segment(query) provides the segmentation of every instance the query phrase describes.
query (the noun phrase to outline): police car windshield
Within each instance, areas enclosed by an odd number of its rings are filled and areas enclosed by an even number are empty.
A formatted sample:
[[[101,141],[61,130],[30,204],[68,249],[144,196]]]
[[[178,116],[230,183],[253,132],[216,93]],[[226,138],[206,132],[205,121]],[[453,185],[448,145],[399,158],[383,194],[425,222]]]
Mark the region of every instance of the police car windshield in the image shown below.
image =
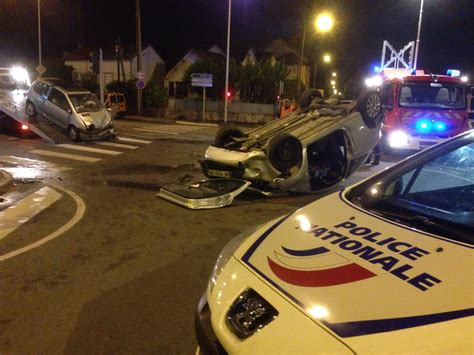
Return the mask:
[[[364,208],[388,218],[424,231],[471,244],[474,244],[474,132],[462,139],[452,142],[455,146],[445,150],[439,149],[432,159],[424,160],[419,165],[411,166],[408,162],[408,167],[395,174],[386,174],[386,179],[370,180],[355,189],[353,194],[349,197],[352,201]]]
[[[431,82],[407,82],[401,87],[399,97],[399,103],[401,107],[420,108],[447,109],[462,109],[466,107],[465,96],[465,89],[463,85]]]
[[[93,112],[97,112],[102,109],[102,105],[94,94],[88,93],[90,94],[70,94],[69,97],[77,113]]]

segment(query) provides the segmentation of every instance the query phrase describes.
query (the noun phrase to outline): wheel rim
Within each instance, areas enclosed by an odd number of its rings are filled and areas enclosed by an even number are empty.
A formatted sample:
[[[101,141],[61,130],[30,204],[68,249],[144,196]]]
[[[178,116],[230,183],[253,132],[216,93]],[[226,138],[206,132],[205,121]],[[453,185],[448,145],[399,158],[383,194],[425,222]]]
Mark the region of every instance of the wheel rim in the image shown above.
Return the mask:
[[[375,94],[373,94],[367,99],[366,108],[367,113],[370,117],[374,118],[377,117],[380,111],[381,104],[380,101],[379,96]]]
[[[34,111],[31,103],[28,103],[26,106],[26,110],[28,115],[33,115],[34,113]]]
[[[291,161],[294,155],[293,150],[290,144],[286,143],[287,144],[283,144],[279,150],[279,156],[280,160],[286,162]]]
[[[77,138],[77,133],[75,129],[73,128],[71,128],[69,132],[70,137],[72,140],[76,140]]]

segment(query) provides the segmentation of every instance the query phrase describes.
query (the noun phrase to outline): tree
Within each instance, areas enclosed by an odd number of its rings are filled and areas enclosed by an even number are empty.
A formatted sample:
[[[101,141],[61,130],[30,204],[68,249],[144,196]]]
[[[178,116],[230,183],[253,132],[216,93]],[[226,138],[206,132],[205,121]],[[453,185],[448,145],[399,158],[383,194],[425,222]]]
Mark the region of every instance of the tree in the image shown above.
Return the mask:
[[[144,91],[144,94],[145,106],[152,107],[164,107],[166,103],[166,91],[157,84],[155,83],[149,82],[146,87]]]
[[[238,73],[237,84],[240,90],[240,96],[243,101],[248,102],[272,104],[275,102],[280,81],[284,81],[288,75],[288,71],[284,63],[280,62],[273,63],[270,61],[266,61],[263,63],[258,63],[254,65],[247,65],[242,67]]]

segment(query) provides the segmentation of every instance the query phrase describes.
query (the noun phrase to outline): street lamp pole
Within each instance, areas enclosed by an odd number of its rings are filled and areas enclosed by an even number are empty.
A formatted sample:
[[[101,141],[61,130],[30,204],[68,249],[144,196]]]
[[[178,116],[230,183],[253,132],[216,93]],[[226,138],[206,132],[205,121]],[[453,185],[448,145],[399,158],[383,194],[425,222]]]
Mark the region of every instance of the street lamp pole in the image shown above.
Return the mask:
[[[422,20],[423,10],[424,0],[421,0],[421,3],[419,17],[418,28],[417,35],[415,53],[414,58],[413,69],[415,69],[416,71],[417,65],[417,61],[420,43],[420,39],[421,29]]]
[[[303,33],[301,45],[300,59],[299,64],[297,70],[297,82],[296,93],[297,97],[299,97],[300,91],[300,83],[302,75],[303,61],[305,47],[306,33],[306,20],[303,24]]]
[[[225,100],[224,105],[224,122],[227,123],[228,115],[228,100],[229,78],[229,71],[230,57],[229,59],[230,53],[230,42],[231,20],[231,8],[232,0],[229,0],[228,5],[228,19],[227,40],[226,62],[226,70],[225,91],[224,96]]]
[[[136,0],[136,40],[137,62],[137,73],[142,71],[142,54],[141,31],[141,15],[140,0]],[[143,90],[137,87],[137,114],[140,116],[142,113],[142,104]]]
[[[42,53],[41,34],[41,0],[38,0],[37,4],[37,8],[38,26],[38,41],[39,59],[39,66],[42,66]]]

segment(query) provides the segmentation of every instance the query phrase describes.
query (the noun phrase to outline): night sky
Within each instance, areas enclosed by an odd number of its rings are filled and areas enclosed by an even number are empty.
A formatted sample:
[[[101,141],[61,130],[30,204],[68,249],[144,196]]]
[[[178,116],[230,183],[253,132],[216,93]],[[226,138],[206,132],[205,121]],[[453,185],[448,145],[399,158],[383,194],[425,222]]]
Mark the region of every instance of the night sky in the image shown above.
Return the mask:
[[[303,19],[310,20],[319,10],[330,10],[336,18],[336,29],[328,36],[317,35],[310,27],[306,55],[311,58],[318,49],[331,52],[334,58],[333,69],[343,73],[345,77],[366,75],[372,66],[380,63],[382,43],[385,38],[398,48],[416,38],[420,0],[334,0],[330,1],[282,0],[233,0],[231,56],[240,60],[249,47],[258,48],[273,38],[280,36],[293,39],[297,44],[301,35]],[[134,43],[135,33],[134,0],[42,0],[43,57],[60,57],[64,51],[74,49],[81,43],[102,43],[120,38],[123,42]],[[183,56],[190,47],[208,48],[215,42],[225,51],[227,18],[227,0],[142,0],[143,43],[151,43],[170,66]],[[472,78],[474,74],[474,0],[425,0],[419,62],[418,68],[427,68],[434,72],[443,73],[449,68],[459,68]],[[37,56],[36,0],[0,0],[0,56],[19,58]]]

